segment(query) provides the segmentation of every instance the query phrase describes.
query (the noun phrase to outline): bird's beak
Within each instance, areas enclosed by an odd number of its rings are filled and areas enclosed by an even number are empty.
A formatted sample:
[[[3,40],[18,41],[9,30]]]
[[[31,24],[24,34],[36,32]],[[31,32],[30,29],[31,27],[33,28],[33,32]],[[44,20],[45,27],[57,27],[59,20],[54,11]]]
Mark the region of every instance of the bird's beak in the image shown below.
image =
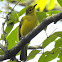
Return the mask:
[[[36,4],[37,5],[36,3],[33,7],[35,8]]]

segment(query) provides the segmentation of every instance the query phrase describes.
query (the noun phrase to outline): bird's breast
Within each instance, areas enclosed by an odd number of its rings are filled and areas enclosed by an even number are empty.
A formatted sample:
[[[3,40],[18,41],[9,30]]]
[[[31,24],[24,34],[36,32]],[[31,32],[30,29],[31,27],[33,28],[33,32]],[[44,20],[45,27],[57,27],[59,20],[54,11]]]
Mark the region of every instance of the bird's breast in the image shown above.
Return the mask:
[[[37,19],[35,18],[28,18],[26,19],[25,19],[21,27],[21,31],[19,32],[21,32],[21,36],[25,35],[24,36],[27,34],[37,26]]]

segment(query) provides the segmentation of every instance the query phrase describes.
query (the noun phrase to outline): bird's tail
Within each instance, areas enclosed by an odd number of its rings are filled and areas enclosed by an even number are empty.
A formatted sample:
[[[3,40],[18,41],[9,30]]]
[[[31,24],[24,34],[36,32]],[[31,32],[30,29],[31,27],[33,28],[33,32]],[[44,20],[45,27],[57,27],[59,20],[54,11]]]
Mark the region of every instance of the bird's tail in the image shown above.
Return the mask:
[[[27,57],[27,46],[26,46],[21,50],[20,59],[22,61],[26,61]]]

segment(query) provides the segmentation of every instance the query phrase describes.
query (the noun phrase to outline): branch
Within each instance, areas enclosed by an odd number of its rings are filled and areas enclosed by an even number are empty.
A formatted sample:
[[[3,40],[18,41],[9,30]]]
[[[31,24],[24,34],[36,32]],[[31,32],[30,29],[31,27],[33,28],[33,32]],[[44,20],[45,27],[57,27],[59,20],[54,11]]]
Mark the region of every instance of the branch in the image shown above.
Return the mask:
[[[5,47],[0,43],[0,47],[4,52],[5,53],[7,51]]]
[[[32,38],[33,38],[41,31],[45,28],[51,23],[54,22],[55,23],[61,19],[62,19],[62,12],[61,12],[57,14],[49,17],[45,19],[44,20],[41,24],[40,22],[40,25],[34,29],[28,34],[23,38],[20,40],[20,42],[11,49],[6,52],[3,56],[0,56],[0,61],[7,60],[5,59],[10,59],[10,58],[15,56],[26,44],[30,42]]]
[[[5,23],[9,20],[8,17],[8,15],[12,12],[9,12],[6,16],[5,22],[3,24],[2,22],[3,34],[3,39],[5,42],[5,47],[3,47],[7,50],[8,43],[5,37],[6,36],[6,32],[4,31],[4,27]]]
[[[42,46],[37,47],[39,46],[28,46],[27,50],[28,49],[42,49]]]

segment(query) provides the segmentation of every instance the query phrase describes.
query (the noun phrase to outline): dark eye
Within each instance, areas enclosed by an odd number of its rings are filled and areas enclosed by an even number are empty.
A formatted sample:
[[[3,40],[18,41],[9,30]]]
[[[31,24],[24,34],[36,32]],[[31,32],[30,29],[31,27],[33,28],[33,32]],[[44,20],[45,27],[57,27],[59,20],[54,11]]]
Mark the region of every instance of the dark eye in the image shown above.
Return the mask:
[[[30,10],[31,12],[31,9]]]

